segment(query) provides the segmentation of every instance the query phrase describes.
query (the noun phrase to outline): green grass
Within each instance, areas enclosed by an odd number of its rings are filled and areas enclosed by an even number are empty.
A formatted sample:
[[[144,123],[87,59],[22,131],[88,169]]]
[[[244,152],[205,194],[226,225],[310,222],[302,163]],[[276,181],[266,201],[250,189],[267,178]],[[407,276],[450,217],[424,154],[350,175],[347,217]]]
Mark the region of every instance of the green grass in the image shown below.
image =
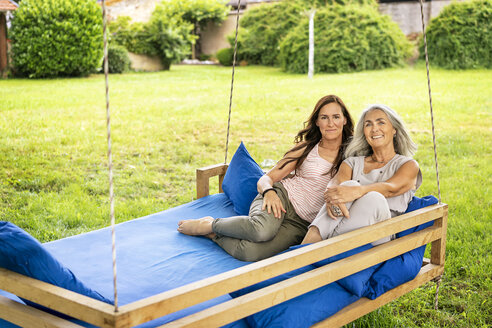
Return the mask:
[[[32,80],[0,80],[0,219],[13,222],[45,242],[92,230],[109,225],[108,187],[106,149],[104,78],[99,75],[80,79]],[[442,198],[449,206],[449,220],[446,269],[440,293],[439,311],[432,311],[435,285],[430,283],[349,325],[356,327],[489,327],[492,323],[491,304],[492,198],[492,91],[492,73],[486,70],[452,71],[432,69],[431,74]],[[195,196],[195,168],[223,162],[226,136],[231,69],[219,67],[173,66],[170,72],[111,75],[110,84],[116,214],[118,223],[191,201]],[[363,108],[372,103],[386,103],[402,115],[420,148],[416,156],[424,175],[424,182],[417,195],[437,194],[425,68],[421,64],[412,67],[348,74],[318,75],[309,81],[305,76],[286,74],[274,68],[254,67],[238,67],[236,75],[228,161],[242,139],[259,164],[266,159],[279,159],[292,145],[294,136],[320,97],[333,92],[343,98],[356,119]]]

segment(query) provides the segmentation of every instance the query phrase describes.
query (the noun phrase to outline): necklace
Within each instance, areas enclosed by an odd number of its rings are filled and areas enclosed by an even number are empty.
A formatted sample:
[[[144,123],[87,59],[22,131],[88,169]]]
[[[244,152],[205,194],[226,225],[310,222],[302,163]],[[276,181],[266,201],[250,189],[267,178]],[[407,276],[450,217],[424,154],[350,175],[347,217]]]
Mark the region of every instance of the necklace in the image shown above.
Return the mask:
[[[391,160],[394,156],[389,159],[390,160],[378,161],[378,160],[374,158],[374,154],[372,154],[371,157],[372,160],[377,163],[381,164],[385,164]]]

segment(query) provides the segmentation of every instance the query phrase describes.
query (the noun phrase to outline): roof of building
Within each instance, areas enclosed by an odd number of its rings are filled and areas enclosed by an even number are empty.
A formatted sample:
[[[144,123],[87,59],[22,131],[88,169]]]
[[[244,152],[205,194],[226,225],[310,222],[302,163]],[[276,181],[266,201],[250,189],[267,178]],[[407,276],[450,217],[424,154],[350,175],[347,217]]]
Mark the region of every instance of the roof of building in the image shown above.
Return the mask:
[[[8,11],[12,11],[17,9],[18,8],[18,4],[15,1],[11,0],[0,0],[0,12]]]

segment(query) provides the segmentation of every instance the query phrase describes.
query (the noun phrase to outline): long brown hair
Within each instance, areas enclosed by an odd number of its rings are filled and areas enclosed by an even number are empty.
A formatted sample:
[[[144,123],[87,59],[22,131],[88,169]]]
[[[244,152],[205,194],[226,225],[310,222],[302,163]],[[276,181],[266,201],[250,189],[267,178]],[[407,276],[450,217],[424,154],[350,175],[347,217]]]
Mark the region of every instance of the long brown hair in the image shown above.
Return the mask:
[[[290,150],[286,154],[293,152],[305,147],[303,153],[297,157],[286,157],[286,161],[279,167],[281,169],[291,162],[296,161],[295,170],[296,174],[298,169],[314,146],[320,142],[322,135],[320,130],[316,123],[321,109],[326,105],[332,103],[337,103],[341,107],[343,116],[346,118],[346,123],[343,128],[342,133],[342,141],[337,156],[334,161],[332,167],[326,174],[333,176],[337,173],[340,166],[343,160],[343,156],[345,149],[349,142],[353,134],[354,128],[353,120],[344,103],[341,98],[335,95],[327,95],[318,100],[308,120],[304,124],[304,129],[300,130],[293,141],[297,144]]]

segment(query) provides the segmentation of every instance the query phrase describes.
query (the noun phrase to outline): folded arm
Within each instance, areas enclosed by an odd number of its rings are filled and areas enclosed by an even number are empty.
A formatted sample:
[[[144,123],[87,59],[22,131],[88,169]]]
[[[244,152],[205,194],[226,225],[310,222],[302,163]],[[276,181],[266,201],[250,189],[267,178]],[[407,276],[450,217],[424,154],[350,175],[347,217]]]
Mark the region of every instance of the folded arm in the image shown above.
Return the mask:
[[[371,191],[375,191],[380,193],[387,198],[397,196],[416,188],[416,182],[419,170],[418,164],[415,160],[411,160],[401,166],[390,179],[383,182],[379,182],[367,185],[355,186],[339,186],[341,182],[348,180],[352,178],[352,169],[346,163],[342,163],[339,172],[335,178],[332,185],[330,183],[324,195],[328,205],[338,205],[346,217],[348,217],[348,212],[343,204],[356,200]],[[328,214],[333,218],[330,211],[327,206]]]
[[[356,200],[372,190],[380,193],[387,198],[397,196],[415,188],[419,167],[415,160],[411,160],[401,166],[390,179],[383,182],[379,182],[367,185],[355,186],[329,186],[324,197],[334,203],[344,203]],[[339,183],[348,180],[344,175],[343,180],[339,179]],[[347,167],[349,166],[345,163],[341,164]]]

